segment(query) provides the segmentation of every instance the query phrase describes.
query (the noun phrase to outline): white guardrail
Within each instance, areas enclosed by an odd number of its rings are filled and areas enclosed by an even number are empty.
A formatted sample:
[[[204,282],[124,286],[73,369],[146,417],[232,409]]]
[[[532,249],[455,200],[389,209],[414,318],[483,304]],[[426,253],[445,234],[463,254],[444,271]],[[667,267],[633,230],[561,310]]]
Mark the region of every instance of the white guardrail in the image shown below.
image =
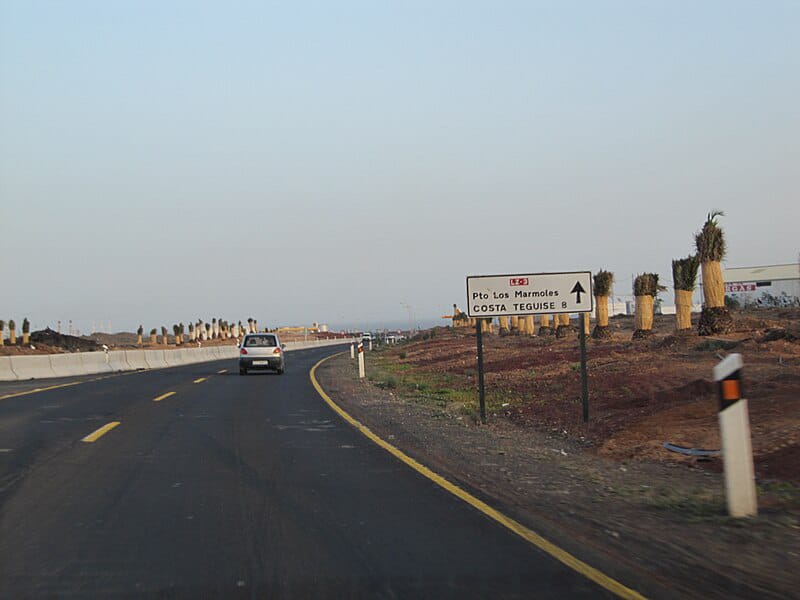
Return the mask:
[[[0,381],[10,381],[83,375],[170,367],[197,363],[236,358],[239,352],[238,345],[191,348],[182,348],[167,350],[123,350],[104,352],[93,352],[16,356],[0,356]],[[285,343],[287,352],[304,349],[353,343],[352,339],[340,338],[336,339]]]

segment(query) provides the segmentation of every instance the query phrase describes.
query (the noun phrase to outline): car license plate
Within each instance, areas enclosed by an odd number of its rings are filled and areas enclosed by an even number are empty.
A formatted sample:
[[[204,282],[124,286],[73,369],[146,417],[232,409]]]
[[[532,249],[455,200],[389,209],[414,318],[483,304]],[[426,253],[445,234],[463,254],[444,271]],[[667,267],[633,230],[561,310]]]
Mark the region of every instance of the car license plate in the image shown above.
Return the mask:
[[[270,361],[266,360],[255,360],[251,363],[254,365],[268,365]]]

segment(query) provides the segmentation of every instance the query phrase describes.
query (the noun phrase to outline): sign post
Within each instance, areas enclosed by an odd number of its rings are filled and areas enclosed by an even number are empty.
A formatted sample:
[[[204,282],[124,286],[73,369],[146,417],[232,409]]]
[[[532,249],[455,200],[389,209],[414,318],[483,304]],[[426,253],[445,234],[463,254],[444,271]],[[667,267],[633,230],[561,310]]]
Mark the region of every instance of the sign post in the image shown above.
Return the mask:
[[[718,382],[720,404],[719,419],[728,511],[731,516],[736,517],[756,516],[757,512],[757,499],[748,408],[747,400],[742,398],[741,376],[743,361],[740,354],[731,354],[713,368],[714,381]]]
[[[484,424],[486,423],[485,392],[484,378],[483,359],[482,330],[482,324],[481,319],[477,319],[476,323],[477,357],[478,365],[479,391],[479,402],[481,422]]]
[[[593,309],[592,274],[588,271],[575,272],[468,276],[466,280],[467,288],[467,316],[477,319],[476,331],[478,358],[479,396],[482,422],[486,423],[481,319],[485,318],[522,316],[548,314],[591,313]],[[586,334],[581,322],[580,335],[581,394],[583,421],[588,423],[589,413],[588,380],[586,362]]]

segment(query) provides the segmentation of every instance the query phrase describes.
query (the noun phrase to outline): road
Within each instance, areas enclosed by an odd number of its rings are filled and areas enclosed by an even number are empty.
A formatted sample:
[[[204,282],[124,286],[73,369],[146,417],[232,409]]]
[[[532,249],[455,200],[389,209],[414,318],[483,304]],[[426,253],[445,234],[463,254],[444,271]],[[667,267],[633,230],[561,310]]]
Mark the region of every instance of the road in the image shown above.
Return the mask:
[[[170,598],[363,597],[408,598],[523,597],[550,598],[605,597],[608,593],[427,480],[373,444],[336,415],[312,388],[308,373],[314,363],[337,349],[324,348],[287,354],[287,374],[238,376],[235,360],[120,375],[0,400],[0,598],[153,596]],[[0,384],[0,397],[24,389],[25,384]],[[92,442],[80,441],[110,423],[118,423]]]

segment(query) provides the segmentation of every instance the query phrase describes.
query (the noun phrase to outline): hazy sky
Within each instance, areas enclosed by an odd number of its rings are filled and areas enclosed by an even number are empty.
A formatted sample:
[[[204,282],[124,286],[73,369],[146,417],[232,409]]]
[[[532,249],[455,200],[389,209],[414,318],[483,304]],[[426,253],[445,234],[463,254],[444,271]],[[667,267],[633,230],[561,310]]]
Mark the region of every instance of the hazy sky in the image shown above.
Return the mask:
[[[220,316],[229,320],[256,316],[262,324],[385,324],[407,322],[406,302],[420,321],[436,321],[455,302],[465,305],[465,275],[606,268],[617,272],[617,294],[629,293],[631,274],[654,270],[670,281],[670,260],[693,251],[692,237],[710,209],[724,209],[730,267],[792,262],[798,258],[800,156],[800,1],[686,2],[263,2],[48,2],[0,0],[0,319],[31,317],[34,329],[70,318],[86,332],[94,323],[129,329]]]

